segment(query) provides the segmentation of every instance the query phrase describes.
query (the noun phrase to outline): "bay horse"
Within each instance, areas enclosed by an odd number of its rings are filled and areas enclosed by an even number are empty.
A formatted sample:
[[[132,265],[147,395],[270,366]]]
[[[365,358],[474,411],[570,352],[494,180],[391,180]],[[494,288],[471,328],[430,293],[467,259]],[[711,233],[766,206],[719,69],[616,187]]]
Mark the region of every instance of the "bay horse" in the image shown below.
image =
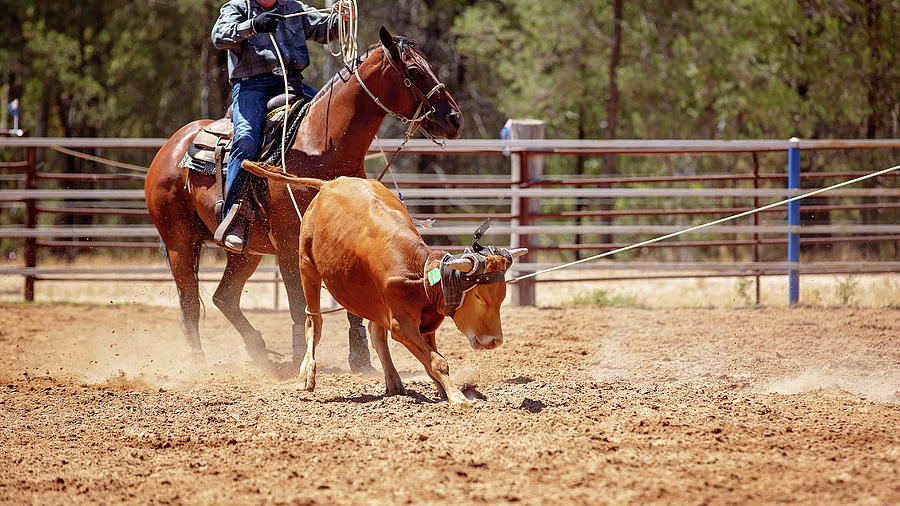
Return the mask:
[[[382,26],[380,33],[380,43],[336,74],[312,100],[292,145],[285,155],[285,171],[293,175],[328,180],[342,176],[365,177],[364,160],[368,149],[386,115],[418,123],[418,127],[434,138],[458,138],[462,125],[462,115],[454,99],[435,75],[431,66],[414,44],[402,37],[395,37]],[[198,327],[201,306],[198,285],[199,254],[203,243],[212,241],[217,222],[214,207],[219,194],[214,177],[178,167],[196,133],[213,120],[198,120],[184,126],[168,139],[152,161],[145,182],[145,194],[148,210],[164,244],[168,262],[178,290],[182,320],[181,325],[195,361],[205,362]],[[262,253],[276,255],[288,298],[292,321],[293,375],[305,355],[306,302],[302,289],[299,264],[299,233],[301,220],[294,201],[302,214],[316,193],[313,189],[266,180],[267,194],[267,220],[253,223],[249,234],[248,254],[227,253],[226,267],[212,300],[239,333],[252,360],[270,371],[284,373],[284,366],[273,362],[261,334],[247,319],[240,309],[240,298],[245,284],[260,263]],[[351,353],[353,349],[353,329],[362,327],[362,318],[347,314],[351,324]],[[370,368],[367,357],[364,364],[351,365],[351,369]]]

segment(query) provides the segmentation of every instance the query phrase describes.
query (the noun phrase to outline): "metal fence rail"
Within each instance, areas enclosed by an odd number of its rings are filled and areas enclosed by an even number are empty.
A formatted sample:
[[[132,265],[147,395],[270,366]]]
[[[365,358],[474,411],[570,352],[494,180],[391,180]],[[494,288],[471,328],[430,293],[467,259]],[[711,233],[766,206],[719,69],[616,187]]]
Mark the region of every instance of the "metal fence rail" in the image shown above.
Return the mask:
[[[826,179],[849,179],[866,173],[857,171],[799,173],[799,163],[787,172],[758,172],[757,153],[780,153],[797,155],[803,150],[899,149],[900,139],[862,140],[751,140],[747,141],[707,140],[453,140],[442,150],[426,140],[416,139],[409,142],[402,153],[447,156],[472,155],[512,156],[513,170],[509,177],[464,175],[397,175],[404,198],[416,218],[437,217],[439,226],[419,230],[427,241],[458,242],[442,248],[459,251],[477,222],[489,216],[496,220],[488,233],[529,247],[533,251],[515,268],[520,275],[550,266],[536,261],[535,251],[610,250],[624,245],[633,237],[669,234],[687,227],[673,224],[579,224],[581,219],[637,219],[643,217],[673,217],[696,221],[702,215],[728,215],[746,211],[751,198],[754,206],[811,191],[796,184],[798,179],[821,182]],[[0,226],[0,238],[25,240],[25,267],[0,269],[0,274],[25,276],[25,299],[33,299],[35,281],[89,280],[110,281],[133,275],[142,280],[166,281],[166,269],[134,269],[38,268],[38,249],[58,247],[149,248],[158,246],[156,229],[148,223],[129,226],[38,226],[38,215],[102,215],[147,218],[142,189],[58,189],[38,187],[41,181],[113,184],[133,184],[142,181],[142,174],[71,174],[37,171],[35,151],[44,148],[158,149],[166,139],[0,138],[0,149],[23,147],[25,161],[0,163],[0,169],[7,172],[0,184],[20,187],[0,190],[2,207],[25,206],[25,219],[21,226]],[[807,273],[898,272],[898,262],[758,262],[760,248],[789,246],[799,252],[799,244],[886,243],[900,240],[900,224],[838,224],[799,226],[787,209],[772,209],[763,222],[758,219],[703,229],[701,238],[651,245],[671,248],[748,247],[754,250],[754,262],[605,262],[587,267],[615,271],[654,271],[650,274],[574,278],[579,280],[658,279],[685,277],[758,276]],[[690,156],[753,153],[755,173],[608,177],[546,176],[528,170],[531,162],[543,156],[561,155]],[[803,205],[803,211],[820,213],[892,210],[900,209],[900,179],[890,177],[891,187],[839,189],[827,195],[842,200],[838,203]],[[627,199],[627,209],[544,210],[542,206],[562,202],[584,207],[605,199]],[[660,204],[670,198],[699,199],[712,207],[670,209]],[[753,188],[718,187],[645,187],[683,183],[715,185],[753,184]],[[527,291],[537,282],[563,282],[558,279],[541,279],[518,287],[519,301],[528,303]],[[417,206],[431,206],[472,208],[464,212],[432,212]],[[586,235],[617,236],[619,241],[583,242],[577,239]],[[380,144],[387,151],[398,148],[402,139],[385,139]],[[495,208],[495,212],[476,212],[474,206]],[[210,277],[222,270],[201,270]],[[277,267],[261,268],[260,272],[276,272]],[[789,183],[793,188],[770,186]]]
[[[796,196],[816,189],[806,188],[802,190],[713,188],[703,189],[657,188],[652,189],[642,188],[603,189],[599,188],[548,188],[492,189],[462,188],[453,190],[452,198],[591,198],[658,198],[689,197],[704,198],[731,197],[750,198],[757,197],[778,198]],[[0,201],[12,201],[62,199],[102,200],[111,199],[144,199],[144,190],[88,190],[74,189],[52,190],[36,190],[0,190]],[[829,196],[842,197],[872,197],[877,198],[900,197],[900,188],[896,189],[841,189],[830,192]],[[414,188],[401,190],[405,198],[448,198],[447,189]]]
[[[484,236],[509,235],[516,233],[532,235],[543,234],[609,234],[629,236],[644,235],[663,235],[678,232],[686,227],[675,225],[621,225],[615,226],[593,225],[567,225],[515,226],[494,223]],[[791,225],[724,225],[705,228],[696,234],[796,234],[807,235],[830,234],[900,234],[900,225],[811,225],[807,226]],[[154,226],[123,227],[91,226],[86,227],[0,228],[0,238],[27,238],[50,237],[96,238],[105,237],[138,238],[158,237]],[[437,226],[417,229],[422,236],[471,236],[474,226]]]

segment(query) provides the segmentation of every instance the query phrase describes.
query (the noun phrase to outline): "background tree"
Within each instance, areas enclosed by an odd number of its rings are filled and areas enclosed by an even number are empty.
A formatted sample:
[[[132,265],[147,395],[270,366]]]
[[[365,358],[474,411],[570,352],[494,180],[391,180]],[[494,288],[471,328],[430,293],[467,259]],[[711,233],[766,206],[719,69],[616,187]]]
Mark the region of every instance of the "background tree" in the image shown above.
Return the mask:
[[[363,47],[377,40],[377,29],[382,25],[417,42],[458,101],[465,115],[465,138],[496,138],[507,117],[544,119],[548,137],[585,139],[600,138],[855,138],[900,137],[900,37],[900,0],[732,0],[612,0],[603,3],[584,0],[411,0],[400,5],[382,0],[361,0],[360,42]],[[223,0],[73,1],[0,0],[0,87],[8,98],[21,97],[21,125],[37,136],[166,137],[192,119],[221,116],[231,99],[223,52],[214,50],[208,36]],[[601,158],[553,157],[546,159],[546,173],[643,175],[749,171],[750,157]],[[505,173],[508,162],[498,157],[402,157],[403,171],[445,174]],[[804,170],[879,169],[896,159],[897,152],[805,153]],[[324,48],[312,43],[313,63],[305,74],[310,83],[319,87],[338,67]],[[115,171],[92,163],[44,152],[44,171]],[[898,213],[873,211],[849,218],[869,223],[896,221]],[[116,151],[111,157],[147,165],[153,153]],[[400,136],[403,126],[386,120],[382,137]],[[664,206],[702,205],[671,199]]]

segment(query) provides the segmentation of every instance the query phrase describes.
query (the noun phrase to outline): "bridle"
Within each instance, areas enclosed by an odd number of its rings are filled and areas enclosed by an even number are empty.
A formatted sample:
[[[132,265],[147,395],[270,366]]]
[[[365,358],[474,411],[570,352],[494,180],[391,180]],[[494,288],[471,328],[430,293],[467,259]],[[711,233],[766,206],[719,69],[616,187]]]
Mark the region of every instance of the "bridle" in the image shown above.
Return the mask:
[[[382,46],[383,55],[393,69],[403,77],[403,83],[412,93],[419,103],[416,110],[411,118],[390,110],[365,84],[358,73],[359,65],[355,66],[352,71],[361,87],[371,99],[389,115],[404,124],[409,124],[405,138],[383,170],[377,180],[380,181],[388,170],[396,157],[405,146],[416,130],[421,130],[428,139],[443,148],[444,144],[438,141],[425,130],[421,128],[421,123],[437,110],[430,102],[430,98],[439,90],[445,87],[444,83],[439,81],[428,93],[424,93],[412,80],[407,71],[406,67],[398,64],[391,56],[387,47]],[[423,108],[428,110],[423,113]]]
[[[424,93],[412,80],[405,67],[401,67],[391,56],[387,48],[383,48],[383,53],[385,58],[393,69],[402,76],[404,85],[411,91],[418,101],[418,106],[412,118],[407,117],[391,110],[367,87],[360,77],[358,71],[358,65],[352,70],[357,80],[363,89],[375,103],[381,107],[386,113],[405,124],[418,124],[436,111],[429,99],[439,90],[445,87],[444,83],[438,82],[428,93]],[[427,106],[428,111],[420,115],[424,106]]]

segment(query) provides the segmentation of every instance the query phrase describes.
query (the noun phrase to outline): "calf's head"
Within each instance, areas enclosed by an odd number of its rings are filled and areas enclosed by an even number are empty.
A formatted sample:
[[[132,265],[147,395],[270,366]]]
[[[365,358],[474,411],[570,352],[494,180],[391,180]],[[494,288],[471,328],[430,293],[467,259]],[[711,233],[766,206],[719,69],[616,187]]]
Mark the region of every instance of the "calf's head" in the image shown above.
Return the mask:
[[[500,317],[500,307],[506,295],[505,274],[511,264],[513,259],[528,252],[526,248],[509,250],[490,247],[480,253],[467,252],[461,255],[446,256],[441,264],[442,277],[441,281],[445,300],[445,312],[450,315],[458,329],[467,336],[472,347],[476,349],[494,349],[503,343],[503,336]]]

